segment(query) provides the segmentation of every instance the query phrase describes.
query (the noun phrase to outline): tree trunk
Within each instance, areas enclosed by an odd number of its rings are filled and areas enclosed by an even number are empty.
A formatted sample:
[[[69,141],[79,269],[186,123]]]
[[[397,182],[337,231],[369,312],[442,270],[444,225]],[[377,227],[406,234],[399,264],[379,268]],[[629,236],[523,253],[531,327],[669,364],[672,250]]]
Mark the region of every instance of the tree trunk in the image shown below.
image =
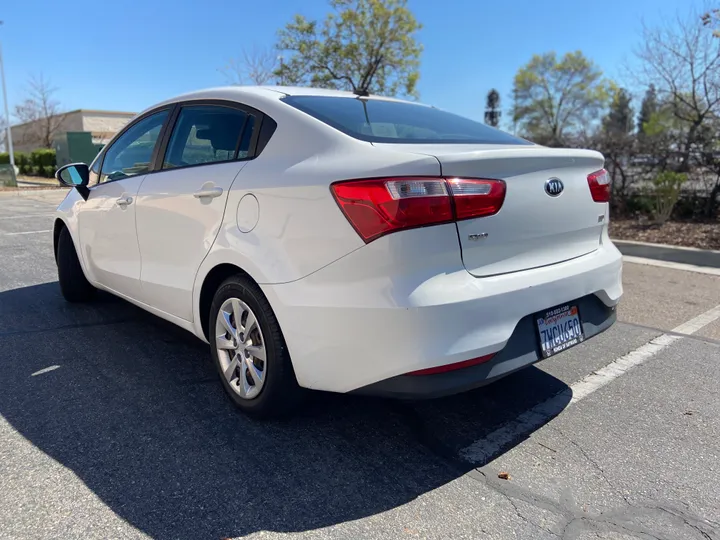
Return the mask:
[[[715,185],[711,191],[709,196],[706,202],[705,213],[705,218],[710,219],[714,218],[714,211],[715,203],[717,198],[720,193],[720,174],[718,174]]]

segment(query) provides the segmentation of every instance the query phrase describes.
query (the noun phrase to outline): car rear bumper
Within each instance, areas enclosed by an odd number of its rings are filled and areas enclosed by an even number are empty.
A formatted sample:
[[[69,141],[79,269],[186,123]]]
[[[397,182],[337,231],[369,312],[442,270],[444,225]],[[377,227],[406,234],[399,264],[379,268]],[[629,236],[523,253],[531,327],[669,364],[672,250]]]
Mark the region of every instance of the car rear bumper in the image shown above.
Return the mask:
[[[441,397],[466,391],[486,385],[543,359],[540,349],[534,315],[528,315],[520,320],[504,348],[488,362],[452,371],[428,375],[400,375],[371,384],[353,391],[358,394],[405,399],[425,399]],[[616,306],[606,306],[593,294],[568,303],[578,306],[582,319],[583,334],[586,340],[608,329],[616,320]]]
[[[605,235],[599,250],[578,258],[539,268],[484,278],[472,277],[463,266],[454,225],[448,225],[405,231],[380,238],[303,279],[290,283],[261,285],[277,317],[285,338],[299,384],[307,388],[337,392],[366,391],[376,384],[375,393],[389,387],[389,382],[411,372],[450,364],[504,351],[486,365],[436,379],[438,383],[423,382],[418,375],[412,383],[422,394],[439,395],[454,385],[453,392],[478,385],[536,361],[537,340],[527,327],[533,314],[579,299],[596,307],[588,307],[594,318],[580,311],[588,337],[613,323],[612,309],[622,296],[622,256]],[[386,392],[396,395],[410,384],[395,381],[396,390]],[[463,375],[472,381],[455,383]],[[439,385],[424,391],[419,385]],[[428,246],[434,246],[430,256]]]

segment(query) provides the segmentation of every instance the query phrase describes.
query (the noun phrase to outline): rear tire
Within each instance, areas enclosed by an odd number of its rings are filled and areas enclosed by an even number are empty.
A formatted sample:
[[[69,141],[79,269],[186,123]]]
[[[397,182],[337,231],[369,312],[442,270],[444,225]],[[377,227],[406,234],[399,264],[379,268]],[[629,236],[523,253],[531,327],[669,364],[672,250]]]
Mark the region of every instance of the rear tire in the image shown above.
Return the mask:
[[[295,409],[301,401],[304,393],[297,382],[290,357],[276,317],[260,288],[250,279],[242,275],[236,275],[223,282],[215,294],[209,314],[208,337],[211,347],[211,353],[225,391],[237,407],[249,415],[264,419],[282,417]]]
[[[91,301],[95,295],[96,289],[88,281],[85,276],[81,265],[69,230],[64,226],[59,235],[57,258],[58,276],[61,292],[66,301],[74,303]]]

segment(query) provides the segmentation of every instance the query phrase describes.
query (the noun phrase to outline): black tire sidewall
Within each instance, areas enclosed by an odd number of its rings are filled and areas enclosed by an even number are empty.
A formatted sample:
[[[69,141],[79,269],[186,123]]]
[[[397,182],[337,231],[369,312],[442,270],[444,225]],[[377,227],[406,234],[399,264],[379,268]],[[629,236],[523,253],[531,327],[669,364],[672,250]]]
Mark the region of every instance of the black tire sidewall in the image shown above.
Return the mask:
[[[58,267],[58,279],[61,291],[65,299],[71,302],[81,302],[91,300],[97,290],[90,284],[85,275],[79,260],[72,237],[68,229],[65,226],[60,232],[58,240],[57,267]]]
[[[267,300],[256,285],[243,277],[235,277],[227,280],[220,286],[214,297],[209,314],[208,333],[212,358],[224,389],[229,398],[243,411],[257,417],[269,417],[283,414],[295,390],[299,390],[284,340],[276,318]],[[265,369],[265,382],[258,396],[252,399],[243,399],[232,390],[222,371],[215,342],[215,331],[216,319],[221,306],[227,299],[235,297],[247,304],[254,313],[262,332],[266,354]]]

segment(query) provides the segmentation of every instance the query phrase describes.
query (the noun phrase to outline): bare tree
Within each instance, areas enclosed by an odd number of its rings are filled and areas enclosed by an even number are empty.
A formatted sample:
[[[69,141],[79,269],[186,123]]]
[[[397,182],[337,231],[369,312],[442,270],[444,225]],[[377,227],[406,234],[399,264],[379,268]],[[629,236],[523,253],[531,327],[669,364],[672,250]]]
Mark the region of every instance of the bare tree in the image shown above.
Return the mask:
[[[30,78],[27,89],[28,97],[21,103],[15,107],[14,115],[23,123],[30,123],[26,136],[31,142],[47,148],[52,148],[54,138],[65,118],[65,114],[61,113],[60,103],[53,97],[57,90],[49,80],[41,76]]]
[[[264,85],[272,84],[275,77],[274,72],[278,66],[278,52],[271,48],[258,48],[254,47],[250,50],[244,49],[241,57],[230,60],[226,66],[221,70],[232,84],[252,84],[261,86]]]
[[[679,142],[680,161],[679,170],[689,171],[691,153],[697,147],[703,126],[720,112],[720,40],[715,39],[709,31],[697,22],[699,16],[694,13],[688,18],[678,17],[664,26],[653,28],[644,27],[642,45],[635,55],[641,60],[640,81],[646,87],[654,85],[661,99],[670,105],[674,116],[681,126],[682,136]]]

